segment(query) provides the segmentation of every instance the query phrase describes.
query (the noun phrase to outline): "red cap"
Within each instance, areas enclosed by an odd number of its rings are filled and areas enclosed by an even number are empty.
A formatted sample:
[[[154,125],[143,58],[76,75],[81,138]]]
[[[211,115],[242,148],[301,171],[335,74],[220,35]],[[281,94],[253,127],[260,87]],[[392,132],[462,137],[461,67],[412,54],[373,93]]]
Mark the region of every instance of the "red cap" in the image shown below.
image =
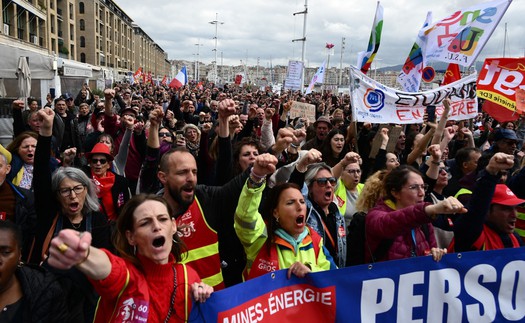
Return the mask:
[[[112,161],[113,160],[113,156],[111,155],[109,147],[106,144],[102,143],[97,143],[90,152],[86,153],[86,157],[88,160],[92,158],[90,157],[95,154],[103,154],[107,156],[108,160]]]
[[[492,204],[499,204],[509,206],[516,206],[520,204],[525,203],[525,200],[519,198],[504,184],[497,184],[496,187],[491,203]]]

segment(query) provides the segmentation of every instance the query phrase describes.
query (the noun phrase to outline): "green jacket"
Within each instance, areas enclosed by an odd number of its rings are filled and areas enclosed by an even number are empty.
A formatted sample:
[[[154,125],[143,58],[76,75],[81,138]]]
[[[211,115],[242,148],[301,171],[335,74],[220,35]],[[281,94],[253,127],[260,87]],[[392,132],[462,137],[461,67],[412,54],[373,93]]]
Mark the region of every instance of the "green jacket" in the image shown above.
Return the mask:
[[[252,265],[260,251],[265,245],[268,237],[266,224],[258,210],[265,184],[258,188],[250,188],[245,184],[240,196],[234,219],[234,226],[236,233],[244,247],[247,258],[246,275],[250,272]],[[311,267],[312,272],[327,270],[336,268],[332,258],[324,248],[322,240],[320,240],[319,253],[316,260],[314,248],[311,246],[312,240],[309,233],[299,245],[297,250],[293,250],[290,244],[283,242],[283,239],[277,239],[271,245],[277,249],[279,268],[268,268],[267,272],[288,268],[294,263],[298,261],[307,264]]]

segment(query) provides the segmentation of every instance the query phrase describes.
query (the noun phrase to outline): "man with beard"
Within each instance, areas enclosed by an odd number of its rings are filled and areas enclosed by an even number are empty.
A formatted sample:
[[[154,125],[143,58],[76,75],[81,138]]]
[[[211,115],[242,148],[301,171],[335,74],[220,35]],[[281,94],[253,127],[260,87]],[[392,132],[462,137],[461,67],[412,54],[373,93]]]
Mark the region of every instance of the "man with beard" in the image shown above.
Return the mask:
[[[153,181],[158,168],[157,177],[163,188],[157,193],[166,199],[174,211],[178,227],[182,229],[181,237],[188,249],[188,256],[183,260],[197,271],[202,280],[216,290],[242,282],[242,272],[245,266],[245,258],[243,249],[235,233],[233,225],[233,218],[239,196],[249,174],[250,168],[245,172],[239,175],[223,186],[217,187],[197,185],[197,163],[192,154],[184,147],[175,148],[165,153],[159,161],[159,129],[164,114],[161,107],[157,107],[150,114],[150,124],[146,157],[140,176],[141,192],[147,192],[152,193],[157,191],[158,185]],[[219,141],[229,140],[228,117],[235,113],[235,103],[228,98],[220,102],[219,111],[219,128],[218,133]]]

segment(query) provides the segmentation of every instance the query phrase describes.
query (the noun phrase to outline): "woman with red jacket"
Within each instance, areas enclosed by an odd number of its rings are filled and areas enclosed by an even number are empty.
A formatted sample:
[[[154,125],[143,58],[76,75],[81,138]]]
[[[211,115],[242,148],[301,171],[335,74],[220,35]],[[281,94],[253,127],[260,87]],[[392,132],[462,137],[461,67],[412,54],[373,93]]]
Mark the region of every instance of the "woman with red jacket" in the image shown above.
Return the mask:
[[[117,229],[115,243],[121,257],[115,256],[108,251],[91,247],[91,235],[87,232],[79,233],[72,230],[63,230],[51,241],[49,264],[59,269],[67,269],[75,267],[87,276],[100,296],[94,322],[125,322],[132,318],[136,321],[161,322],[188,322],[192,304],[191,297],[200,302],[205,302],[213,292],[213,288],[203,283],[192,268],[180,263],[185,247],[177,234],[177,225],[170,207],[161,196],[140,194],[134,197],[125,205],[117,222]]]

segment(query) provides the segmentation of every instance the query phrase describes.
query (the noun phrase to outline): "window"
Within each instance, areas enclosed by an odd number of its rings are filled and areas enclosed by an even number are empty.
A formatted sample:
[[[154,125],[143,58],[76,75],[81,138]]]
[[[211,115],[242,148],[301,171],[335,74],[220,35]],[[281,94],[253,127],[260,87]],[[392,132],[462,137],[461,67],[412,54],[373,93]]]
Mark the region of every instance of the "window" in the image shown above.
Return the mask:
[[[80,56],[80,60],[82,63],[86,63],[86,57],[85,53],[81,53]]]
[[[80,19],[79,22],[79,29],[82,31],[86,30],[85,29],[85,21],[84,19]]]
[[[84,2],[79,2],[79,12],[80,14],[84,14],[85,13],[85,9]]]
[[[82,36],[80,38],[80,47],[83,48],[85,47],[85,38],[86,37]]]

